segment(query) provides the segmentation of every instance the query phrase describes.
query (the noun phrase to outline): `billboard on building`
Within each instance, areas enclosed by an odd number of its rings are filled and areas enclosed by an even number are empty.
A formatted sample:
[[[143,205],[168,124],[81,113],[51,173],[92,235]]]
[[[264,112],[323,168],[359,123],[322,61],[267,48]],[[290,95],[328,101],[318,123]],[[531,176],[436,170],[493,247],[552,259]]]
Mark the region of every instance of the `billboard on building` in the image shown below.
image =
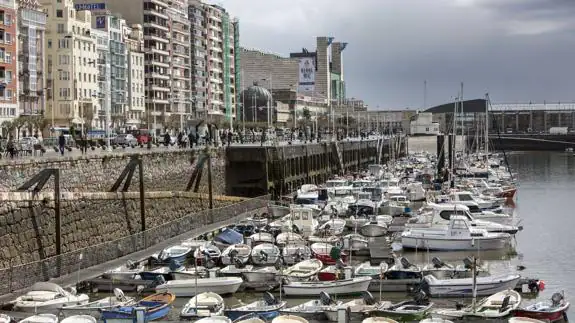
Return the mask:
[[[298,92],[313,92],[315,88],[315,57],[300,57],[299,60],[299,73]]]

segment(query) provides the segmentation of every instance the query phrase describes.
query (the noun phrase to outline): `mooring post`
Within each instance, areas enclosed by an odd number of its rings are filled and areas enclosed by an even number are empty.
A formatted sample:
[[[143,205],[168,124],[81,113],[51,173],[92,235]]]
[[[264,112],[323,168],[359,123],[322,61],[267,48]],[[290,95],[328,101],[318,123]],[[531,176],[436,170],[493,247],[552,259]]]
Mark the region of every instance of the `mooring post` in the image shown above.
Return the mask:
[[[141,232],[145,232],[146,228],[145,205],[145,198],[144,179],[143,164],[141,158],[137,158],[137,162],[139,173],[139,184],[140,206],[141,228]]]

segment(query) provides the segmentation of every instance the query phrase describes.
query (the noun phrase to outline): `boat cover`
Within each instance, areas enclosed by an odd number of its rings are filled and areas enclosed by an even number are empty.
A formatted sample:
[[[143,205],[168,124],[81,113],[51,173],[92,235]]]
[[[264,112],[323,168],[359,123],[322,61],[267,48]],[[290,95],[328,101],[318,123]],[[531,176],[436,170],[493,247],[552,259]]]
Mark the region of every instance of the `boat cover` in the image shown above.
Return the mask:
[[[223,231],[214,238],[214,240],[227,244],[231,245],[235,244],[239,244],[243,242],[243,235],[240,233],[232,229],[227,228],[229,229],[227,229]]]

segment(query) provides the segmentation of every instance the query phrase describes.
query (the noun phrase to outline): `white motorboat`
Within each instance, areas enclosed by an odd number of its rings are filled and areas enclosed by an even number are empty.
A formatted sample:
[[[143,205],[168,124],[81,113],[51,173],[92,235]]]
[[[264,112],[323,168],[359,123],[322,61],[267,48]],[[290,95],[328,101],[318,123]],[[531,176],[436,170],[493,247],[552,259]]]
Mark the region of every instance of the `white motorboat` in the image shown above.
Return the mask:
[[[352,300],[348,302],[338,305],[329,305],[324,311],[328,321],[337,322],[338,320],[338,313],[341,308],[346,308],[349,314],[349,320],[355,322],[362,320],[366,315],[366,313],[374,309],[377,304],[370,292],[362,293],[362,298]]]
[[[402,244],[404,249],[437,250],[452,251],[475,250],[494,250],[501,249],[507,246],[511,239],[511,235],[504,233],[490,233],[483,229],[474,228],[466,217],[457,215],[458,216],[451,216],[449,226],[434,226],[427,228],[410,228],[405,230],[401,235]]]
[[[346,227],[352,230],[358,229],[362,227],[364,225],[370,222],[370,218],[371,216],[361,213],[363,214],[352,215],[348,218],[346,220]]]
[[[315,210],[305,206],[291,206],[291,213],[282,219],[282,232],[295,232],[300,234],[303,236],[309,236],[314,233],[318,226],[318,221],[314,217]]]
[[[29,323],[56,323],[59,321],[57,316],[52,314],[38,314],[26,318],[18,322]]]
[[[281,247],[287,245],[287,244],[298,245],[304,245],[306,244],[306,240],[300,235],[296,233],[292,232],[283,232],[279,234],[278,234],[276,238],[276,244]]]
[[[271,323],[310,323],[306,319],[296,315],[280,315],[273,319]]]
[[[268,243],[262,243],[252,248],[250,256],[252,263],[255,265],[265,266],[274,265],[281,261],[280,256],[281,258],[281,253],[279,248],[275,245]]]
[[[168,281],[160,285],[155,288],[156,292],[172,292],[178,297],[191,297],[204,292],[213,292],[221,295],[232,294],[238,290],[243,282],[242,278],[236,277],[216,277],[214,278],[203,278],[180,280],[174,280]]]
[[[246,305],[243,305],[229,309],[225,310],[225,315],[235,321],[243,317],[251,315],[268,320],[273,318],[278,315],[278,311],[286,306],[287,302],[283,301],[279,301],[274,295],[269,292],[265,292],[262,299],[253,302]]]
[[[197,265],[203,265],[209,268],[213,267],[218,262],[221,257],[221,252],[219,248],[215,245],[210,242],[208,242],[194,250],[193,255]]]
[[[261,215],[257,215],[257,213],[255,216],[249,217],[245,219],[245,222],[250,223],[257,227],[262,227],[268,224],[269,220],[267,217]]]
[[[355,278],[331,281],[301,282],[290,282],[282,287],[286,296],[317,296],[322,291],[327,293],[336,295],[355,294],[367,291],[372,278],[370,277],[357,277]]]
[[[334,302],[328,293],[320,290],[316,295],[319,295],[318,299],[310,300],[301,304],[292,307],[281,309],[279,313],[286,315],[296,315],[304,318],[308,320],[319,321],[324,321],[326,317],[325,314],[325,310],[331,305],[340,305],[342,302]]]
[[[432,297],[467,297],[472,296],[473,284],[473,278],[445,279],[440,280],[431,275],[429,275],[424,277],[422,284],[422,290],[428,295]],[[475,278],[476,280],[477,296],[487,296],[506,290],[515,288],[521,276],[517,274],[502,274]]]
[[[311,249],[307,245],[288,244],[283,247],[282,252],[282,257],[285,265],[292,265],[298,262],[305,260],[310,259],[312,255]]]
[[[132,261],[128,261],[125,265],[112,269],[102,274],[103,278],[111,279],[116,280],[133,279],[137,274],[144,271],[146,266],[140,265]]]
[[[346,221],[342,219],[337,218],[333,218],[317,227],[316,232],[323,235],[327,236],[334,235],[332,236],[337,236],[342,234],[344,229],[345,229]]]
[[[271,233],[267,232],[257,232],[259,233],[252,234],[247,240],[251,241],[251,246],[253,247],[261,243],[275,243],[275,239],[273,235]]]
[[[180,263],[184,263],[187,257],[192,251],[192,247],[188,245],[178,245],[172,246],[164,249],[158,254],[153,256],[160,262],[164,263],[168,263],[172,261],[172,260],[176,261]]]
[[[472,277],[472,263],[470,259],[466,258],[463,260],[464,264],[457,265],[453,265],[445,263],[437,257],[433,257],[430,264],[425,265],[422,269],[423,275],[432,275],[438,279],[463,278],[468,278]],[[478,276],[486,276],[489,274],[486,268],[482,267],[478,267],[476,270]]]
[[[17,298],[14,302],[14,308],[19,311],[26,312],[39,312],[37,311],[47,312],[61,309],[62,307],[72,305],[80,305],[88,303],[89,299],[88,295],[84,294],[76,294],[76,291],[68,292],[58,285],[48,282],[38,282],[33,285],[27,293]]]
[[[76,315],[68,317],[67,317],[60,321],[60,323],[97,323],[97,319],[92,316],[88,315]]]
[[[246,272],[253,271],[254,267],[253,265],[238,266],[234,265],[229,265],[219,270],[218,275],[226,277],[227,276],[234,276],[241,277],[245,271]]]
[[[223,265],[227,265],[236,264],[238,261],[242,264],[246,264],[249,260],[251,252],[251,247],[246,244],[236,244],[228,247],[221,253],[221,262]]]
[[[194,267],[189,268],[185,268],[182,270],[176,271],[172,271],[171,274],[173,280],[180,280],[195,279],[196,277],[201,278],[205,278],[209,276],[209,269],[205,267],[201,266],[196,266]],[[215,270],[217,269],[212,269]]]
[[[213,292],[205,292],[197,295],[192,298],[185,304],[180,313],[180,317],[185,318],[196,318],[203,317],[222,316],[224,312],[224,301],[222,297],[218,294]]]
[[[341,238],[337,236],[324,236],[312,235],[307,238],[310,244],[311,243],[324,243],[337,245],[335,244],[341,244]]]
[[[369,237],[379,237],[385,235],[387,232],[388,225],[387,223],[387,218],[381,219],[379,218],[383,216],[377,216],[359,228],[360,233],[364,236]]]
[[[250,271],[246,271],[242,273],[243,278],[248,282],[274,282],[278,281],[278,270],[272,266],[260,268]]]
[[[224,316],[212,316],[210,317],[204,317],[194,322],[196,323],[232,323],[232,320]]]
[[[13,318],[8,315],[4,314],[0,314],[0,323],[12,323],[14,321]]]
[[[101,310],[109,309],[120,306],[126,306],[131,305],[135,303],[135,299],[133,297],[129,297],[125,296],[122,290],[116,288],[113,290],[114,296],[109,296],[93,302],[89,302],[85,304],[78,305],[74,304],[69,305],[65,305],[60,309],[64,312],[72,312],[95,315],[99,314]]]
[[[434,317],[452,320],[486,319],[499,319],[510,315],[519,305],[522,299],[520,294],[513,290],[506,290],[494,294],[482,300],[474,306],[472,305],[459,309],[438,309],[432,312],[432,316]]]
[[[245,318],[241,318],[233,322],[236,323],[265,323],[267,322],[256,316],[248,315],[248,317],[244,319]]]
[[[305,260],[298,263],[294,265],[283,271],[283,275],[289,279],[287,280],[294,281],[308,281],[311,277],[316,276],[318,272],[323,268],[323,264],[320,260],[314,259],[308,259],[310,260]]]
[[[381,278],[387,270],[389,265],[385,262],[381,262],[380,265],[376,266],[371,265],[370,261],[367,261],[362,263],[355,267],[354,272],[354,276],[358,277],[363,276],[368,276],[374,278]]]
[[[367,317],[369,318],[365,318],[361,323],[398,323],[398,322],[392,319],[385,317]]]
[[[348,250],[355,252],[369,249],[369,240],[360,234],[353,233],[347,235],[343,237],[342,242],[343,240],[343,249]]]

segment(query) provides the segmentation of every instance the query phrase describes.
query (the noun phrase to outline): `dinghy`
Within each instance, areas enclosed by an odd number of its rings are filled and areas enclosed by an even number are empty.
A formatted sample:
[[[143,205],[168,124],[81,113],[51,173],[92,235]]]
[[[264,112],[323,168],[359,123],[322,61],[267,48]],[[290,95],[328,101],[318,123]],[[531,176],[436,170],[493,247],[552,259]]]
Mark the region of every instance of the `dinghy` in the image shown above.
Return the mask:
[[[221,264],[226,265],[236,264],[237,262],[231,260],[237,260],[244,264],[245,264],[249,261],[251,252],[251,247],[246,244],[237,244],[227,247],[221,254]]]
[[[318,272],[323,268],[323,264],[320,260],[314,259],[308,259],[310,260],[305,260],[298,263],[290,267],[283,272],[283,275],[288,278],[289,281],[305,281],[309,280],[312,276],[316,276]]]
[[[277,276],[279,271],[274,267],[270,266],[271,267],[266,267],[260,268],[250,271],[246,271],[242,273],[243,278],[248,282],[274,282],[279,281]]]
[[[25,318],[25,319],[20,321],[20,322],[27,323],[56,323],[59,321],[57,316],[52,314],[38,314]]]
[[[222,295],[233,294],[238,290],[243,282],[242,278],[236,277],[216,277],[214,278],[200,278],[168,281],[156,287],[156,292],[160,292],[169,291],[173,293],[178,297],[192,297],[198,294],[206,292],[213,292]]]
[[[146,297],[131,306],[123,306],[111,309],[103,310],[101,317],[104,321],[116,319],[129,319],[136,320],[136,308],[145,308],[145,321],[159,320],[167,316],[176,297],[174,293],[168,292],[164,293],[157,293]]]
[[[280,260],[281,252],[277,246],[269,243],[264,243],[256,246],[252,249],[250,256],[251,260],[254,265],[267,266],[277,264]]]
[[[374,309],[377,303],[373,297],[371,293],[367,292],[362,293],[362,298],[352,300],[343,304],[335,305],[331,305],[326,308],[324,312],[328,320],[334,322],[338,322],[338,314],[339,310],[343,307],[347,309],[350,321],[358,321],[362,320],[365,316],[366,312]]]
[[[232,320],[224,316],[214,316],[212,317],[206,317],[196,321],[196,323],[232,323]]]
[[[521,297],[519,293],[513,290],[506,290],[494,294],[485,298],[475,305],[471,305],[460,309],[444,309],[436,310],[431,314],[435,318],[441,318],[451,320],[461,320],[482,319],[486,320],[493,319],[500,319],[510,315],[518,307],[521,302]]]
[[[180,313],[180,317],[188,319],[192,318],[196,318],[218,316],[222,316],[224,312],[224,302],[223,298],[219,295],[215,293],[211,292],[205,292],[197,295],[192,298],[185,304]]]
[[[320,290],[316,295],[319,295],[318,299],[311,300],[296,306],[291,307],[280,310],[280,313],[284,315],[296,315],[303,318],[307,320],[320,321],[324,321],[326,317],[324,311],[330,306],[335,305],[339,305],[342,303],[340,302],[335,303],[328,293]]]
[[[218,249],[223,250],[232,245],[240,244],[244,244],[244,239],[243,235],[235,230],[230,228],[226,228],[221,232],[214,237],[213,243]]]
[[[306,243],[305,239],[300,235],[296,233],[292,232],[281,232],[276,238],[276,244],[281,247],[282,247],[288,244],[297,245],[305,245]]]
[[[384,317],[370,317],[365,319],[360,323],[398,323],[398,322],[390,318]]]
[[[88,303],[89,299],[88,295],[84,294],[76,294],[75,288],[70,292],[65,290],[58,285],[48,282],[38,282],[33,285],[27,293],[17,298],[14,302],[14,307],[17,311],[28,312],[47,312],[61,309],[62,307],[72,305],[82,305]]]
[[[145,270],[145,265],[140,265],[132,261],[128,261],[125,265],[115,268],[105,272],[102,276],[104,278],[118,280],[130,279],[134,279],[137,274]]]
[[[281,315],[273,319],[271,323],[309,323],[308,320],[296,315]]]
[[[326,265],[333,265],[336,263],[337,259],[332,256],[338,256],[344,263],[347,258],[347,254],[339,248],[336,247],[330,244],[324,243],[313,243],[310,247],[315,258],[319,260]]]
[[[301,282],[290,282],[282,287],[286,296],[311,296],[318,295],[323,291],[329,294],[340,295],[359,294],[368,290],[369,285],[372,279],[371,277],[357,277],[355,278],[331,281]]]
[[[156,260],[161,263],[165,263],[166,264],[171,262],[172,260],[180,263],[184,263],[188,255],[192,253],[192,248],[188,245],[176,245],[178,246],[173,246],[163,249],[159,254],[151,256]]]
[[[424,277],[421,286],[422,290],[428,295],[432,297],[468,297],[472,296],[473,284],[473,278],[444,279],[442,280],[438,279],[431,275],[429,275]],[[514,289],[521,277],[520,275],[510,273],[476,278],[477,296],[487,296],[510,289]]]
[[[275,243],[275,239],[273,235],[271,233],[265,232],[259,232],[252,235],[248,238],[248,241],[251,241],[251,246],[253,247],[259,244],[264,243]]]
[[[262,299],[249,304],[225,310],[225,315],[235,321],[242,317],[244,317],[249,314],[253,314],[268,321],[278,316],[281,309],[285,307],[286,303],[285,301],[280,301],[272,294],[268,292],[265,292]]]
[[[423,319],[428,315],[433,304],[429,302],[426,296],[422,291],[414,296],[414,300],[410,300],[397,303],[386,302],[379,304],[373,309],[369,313],[370,316],[381,317],[386,317],[395,319],[401,322],[405,322],[418,321]]]
[[[517,317],[534,319],[541,320],[546,320],[550,322],[558,321],[563,319],[567,322],[566,313],[570,306],[570,302],[566,301],[562,293],[554,293],[550,300],[536,303],[515,310],[513,314]]]
[[[311,258],[312,252],[310,248],[306,245],[288,244],[283,247],[282,252],[282,257],[285,265],[292,265],[301,261],[306,260]]]
[[[95,319],[94,317],[87,315],[76,315],[65,318],[59,322],[61,323],[97,323],[96,317]]]
[[[96,301],[80,305],[69,305],[63,306],[61,310],[64,312],[72,312],[92,315],[95,316],[99,316],[100,311],[105,309],[109,309],[122,306],[127,306],[131,305],[135,303],[135,299],[131,297],[126,297],[121,289],[116,288],[113,290],[114,296],[110,296]]]

